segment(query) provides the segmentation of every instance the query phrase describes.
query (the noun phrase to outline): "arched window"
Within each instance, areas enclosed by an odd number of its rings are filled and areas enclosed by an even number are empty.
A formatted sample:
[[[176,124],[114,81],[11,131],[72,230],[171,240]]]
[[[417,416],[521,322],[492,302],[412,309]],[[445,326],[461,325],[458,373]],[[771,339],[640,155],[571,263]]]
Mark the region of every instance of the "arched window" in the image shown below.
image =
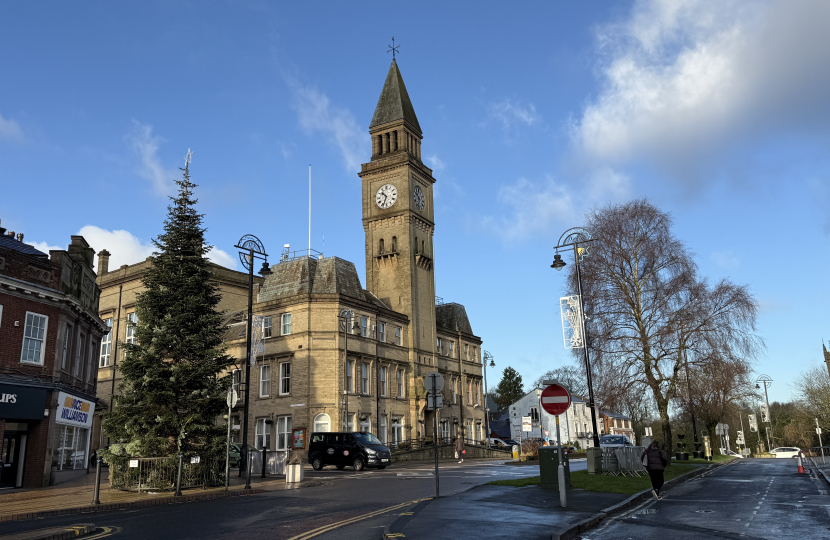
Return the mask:
[[[393,236],[392,239],[392,252],[395,253],[397,252],[397,240],[396,236]]]
[[[313,430],[315,432],[330,432],[330,418],[328,414],[322,413],[314,417]]]
[[[380,239],[379,244],[379,254],[384,254],[384,239]]]
[[[377,153],[378,155],[383,154],[383,140],[382,135],[378,135],[377,138]]]

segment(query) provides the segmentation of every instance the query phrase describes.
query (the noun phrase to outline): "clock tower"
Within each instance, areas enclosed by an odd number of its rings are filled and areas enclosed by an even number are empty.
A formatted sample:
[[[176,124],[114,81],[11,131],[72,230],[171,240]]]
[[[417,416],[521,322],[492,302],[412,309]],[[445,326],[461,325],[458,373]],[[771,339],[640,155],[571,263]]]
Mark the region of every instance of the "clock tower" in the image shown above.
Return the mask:
[[[434,209],[432,171],[421,162],[422,132],[397,64],[393,59],[370,125],[372,148],[371,161],[362,165],[359,175],[362,179],[363,222],[366,241],[366,288],[392,310],[409,315],[410,325],[405,344],[410,350],[411,361],[419,361],[423,357],[432,357],[435,348],[436,328],[435,286],[433,260]]]

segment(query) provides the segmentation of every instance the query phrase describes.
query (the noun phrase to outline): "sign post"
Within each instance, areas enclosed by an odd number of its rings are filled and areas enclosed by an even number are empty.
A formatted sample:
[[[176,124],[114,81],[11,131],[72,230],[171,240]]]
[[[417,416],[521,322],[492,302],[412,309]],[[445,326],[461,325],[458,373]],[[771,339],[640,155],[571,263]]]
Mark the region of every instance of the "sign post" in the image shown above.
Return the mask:
[[[225,479],[224,491],[228,491],[229,483],[229,457],[231,433],[231,426],[232,422],[231,415],[232,409],[236,404],[238,400],[238,396],[234,388],[232,386],[228,392],[226,402],[228,406],[228,420],[227,418],[228,425],[226,445],[226,456]]]
[[[825,456],[821,437],[822,431],[819,425],[818,419],[816,417],[816,431],[819,439],[822,458],[822,462],[824,465],[825,461]]]
[[[440,496],[438,462],[438,455],[437,416],[437,412],[441,403],[438,394],[444,388],[444,378],[439,372],[435,371],[428,374],[424,377],[424,386],[428,393],[427,405],[430,406],[430,393],[432,397],[431,400],[433,415],[433,426],[434,436],[433,441],[435,460],[436,499]]]
[[[558,480],[560,495],[560,507],[567,507],[567,498],[565,480],[565,474],[560,432],[560,415],[564,413],[570,405],[571,400],[570,395],[564,387],[553,381],[545,381],[548,385],[542,392],[540,399],[541,405],[544,410],[550,414],[556,416],[556,429],[558,452]]]

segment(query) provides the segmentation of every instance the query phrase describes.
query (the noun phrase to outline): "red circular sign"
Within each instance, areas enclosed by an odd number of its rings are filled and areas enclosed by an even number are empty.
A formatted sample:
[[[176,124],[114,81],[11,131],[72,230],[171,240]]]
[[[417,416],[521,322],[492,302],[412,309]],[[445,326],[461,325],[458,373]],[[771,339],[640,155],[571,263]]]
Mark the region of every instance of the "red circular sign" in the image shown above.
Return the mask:
[[[568,391],[563,387],[559,385],[549,385],[542,392],[540,398],[541,405],[544,410],[550,414],[557,416],[563,414],[569,406],[571,400]]]

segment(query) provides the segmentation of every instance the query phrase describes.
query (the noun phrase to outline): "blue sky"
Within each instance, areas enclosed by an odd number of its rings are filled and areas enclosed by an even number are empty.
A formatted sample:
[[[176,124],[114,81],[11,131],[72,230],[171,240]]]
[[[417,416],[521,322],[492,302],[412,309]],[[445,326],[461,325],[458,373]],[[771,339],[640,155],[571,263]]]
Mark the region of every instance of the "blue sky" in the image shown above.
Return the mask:
[[[830,4],[821,0],[718,1],[644,0],[635,2],[397,3],[199,2],[152,1],[111,4],[7,2],[0,7],[0,221],[40,247],[67,245],[71,234],[83,233],[96,250],[109,249],[115,267],[146,258],[150,239],[160,232],[169,194],[188,147],[195,151],[191,170],[217,262],[238,267],[232,247],[245,232],[258,235],[275,256],[285,242],[302,249],[307,243],[307,166],[313,164],[313,246],[354,262],[365,276],[358,167],[370,157],[369,125],[391,58],[385,51],[393,34],[401,47],[399,65],[424,132],[423,157],[436,173],[436,291],[446,300],[466,304],[473,326],[501,369],[512,364],[528,381],[570,359],[562,344],[558,303],[565,277],[549,268],[557,238],[592,207],[644,196],[674,216],[676,233],[695,255],[703,275],[749,284],[761,304],[758,331],[768,345],[756,369],[773,377],[770,399],[788,399],[797,373],[821,361],[821,339],[830,339],[826,277],[830,208]]]

